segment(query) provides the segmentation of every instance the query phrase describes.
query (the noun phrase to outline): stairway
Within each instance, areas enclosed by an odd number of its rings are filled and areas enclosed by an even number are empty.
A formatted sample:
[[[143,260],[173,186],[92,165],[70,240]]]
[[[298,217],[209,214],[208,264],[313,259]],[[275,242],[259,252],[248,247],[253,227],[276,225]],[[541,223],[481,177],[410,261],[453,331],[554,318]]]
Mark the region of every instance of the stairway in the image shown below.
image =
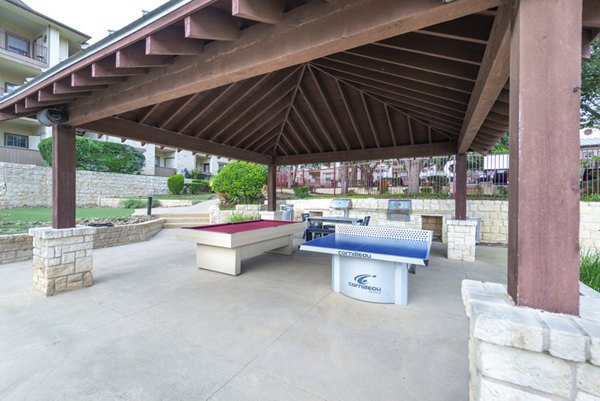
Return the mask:
[[[166,213],[164,214],[154,214],[153,217],[158,218],[165,219],[164,229],[187,227],[201,226],[209,224],[209,213],[178,214]]]

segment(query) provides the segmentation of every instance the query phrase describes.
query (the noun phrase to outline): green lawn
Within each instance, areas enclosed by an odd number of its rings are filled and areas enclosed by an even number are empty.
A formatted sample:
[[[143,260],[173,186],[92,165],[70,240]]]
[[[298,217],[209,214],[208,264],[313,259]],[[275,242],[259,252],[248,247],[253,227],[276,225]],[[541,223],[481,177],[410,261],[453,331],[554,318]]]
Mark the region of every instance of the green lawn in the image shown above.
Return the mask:
[[[18,208],[14,209],[10,209],[0,210],[0,221],[5,222],[42,222],[51,221],[52,216],[52,212],[50,208]],[[76,212],[76,218],[99,218],[122,217],[131,215],[134,211],[131,209],[113,208],[78,208]]]

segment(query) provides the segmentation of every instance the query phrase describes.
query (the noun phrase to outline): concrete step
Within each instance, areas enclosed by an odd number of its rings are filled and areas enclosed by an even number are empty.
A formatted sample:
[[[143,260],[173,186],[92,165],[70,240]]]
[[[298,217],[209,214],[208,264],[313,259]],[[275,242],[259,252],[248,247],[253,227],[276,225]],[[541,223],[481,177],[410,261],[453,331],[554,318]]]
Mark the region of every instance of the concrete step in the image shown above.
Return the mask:
[[[200,219],[204,219],[208,220],[209,218],[209,214],[207,213],[196,213],[192,214],[188,213],[188,214],[183,213],[179,214],[171,214],[166,213],[162,214],[153,214],[154,217],[157,218],[171,219],[178,218],[189,218]]]
[[[163,225],[163,229],[173,229],[185,227],[194,227],[208,225],[208,223],[191,222],[167,222]]]
[[[153,215],[157,218],[161,218],[165,220],[164,229],[187,227],[201,226],[209,224],[209,215],[205,213],[185,214],[161,214]]]

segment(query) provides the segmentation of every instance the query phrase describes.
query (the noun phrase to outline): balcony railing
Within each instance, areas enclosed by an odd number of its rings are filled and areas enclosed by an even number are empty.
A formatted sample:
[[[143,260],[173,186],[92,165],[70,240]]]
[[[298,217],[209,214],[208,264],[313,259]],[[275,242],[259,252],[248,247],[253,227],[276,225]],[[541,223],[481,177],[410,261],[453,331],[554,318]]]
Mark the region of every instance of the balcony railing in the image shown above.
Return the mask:
[[[11,31],[0,30],[0,49],[37,61],[41,63],[48,64],[48,48],[31,40],[10,32]]]
[[[46,164],[41,157],[40,152],[36,150],[13,147],[0,146],[0,162],[23,164],[35,165],[40,166],[46,166]]]
[[[165,177],[169,177],[177,173],[177,172],[176,168],[171,168],[165,167],[155,166],[155,175],[158,176]]]

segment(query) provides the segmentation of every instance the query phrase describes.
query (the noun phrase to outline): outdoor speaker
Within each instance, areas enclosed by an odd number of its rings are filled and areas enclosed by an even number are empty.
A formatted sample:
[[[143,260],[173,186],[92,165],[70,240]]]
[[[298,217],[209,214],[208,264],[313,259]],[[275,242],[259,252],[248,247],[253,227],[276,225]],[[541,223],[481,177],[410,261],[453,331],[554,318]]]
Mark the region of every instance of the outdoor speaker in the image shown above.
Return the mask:
[[[36,116],[37,120],[44,126],[51,126],[65,123],[68,119],[68,114],[64,111],[56,109],[45,109],[38,112]]]

